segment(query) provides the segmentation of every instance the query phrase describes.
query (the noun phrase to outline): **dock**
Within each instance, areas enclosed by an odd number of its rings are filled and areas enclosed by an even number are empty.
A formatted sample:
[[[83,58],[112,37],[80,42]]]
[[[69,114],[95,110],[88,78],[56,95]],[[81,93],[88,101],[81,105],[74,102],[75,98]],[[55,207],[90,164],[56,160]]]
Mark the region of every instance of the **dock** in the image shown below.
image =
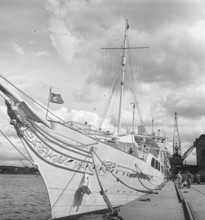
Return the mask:
[[[183,202],[187,205],[191,215],[191,217],[190,219],[200,220],[204,220],[205,218],[205,183],[197,184],[198,183],[193,183],[190,189],[184,188],[179,189],[180,195],[182,198],[182,202]]]
[[[153,194],[146,194],[140,198],[131,202],[124,206],[120,207],[119,216],[121,217],[117,219],[130,220],[205,220],[205,183],[197,184],[192,182],[191,188],[187,189],[186,187],[182,188],[178,187],[177,183],[169,180],[164,187],[159,190],[155,190]],[[104,218],[104,215],[88,215],[81,218],[77,218],[76,220],[94,219],[102,220],[100,219],[111,219],[109,218]]]
[[[166,184],[161,190],[157,190],[155,191],[159,194],[147,194],[140,198],[120,208],[120,210],[119,214],[123,219],[130,220],[166,220],[183,220],[187,219],[185,215],[185,211],[183,203],[180,201],[174,182],[170,181],[166,183]]]

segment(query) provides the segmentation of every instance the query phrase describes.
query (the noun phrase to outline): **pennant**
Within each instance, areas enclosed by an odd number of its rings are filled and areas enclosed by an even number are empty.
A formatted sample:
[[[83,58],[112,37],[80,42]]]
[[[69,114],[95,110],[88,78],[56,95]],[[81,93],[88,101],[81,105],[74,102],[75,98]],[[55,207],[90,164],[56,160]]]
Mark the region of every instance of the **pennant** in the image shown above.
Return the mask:
[[[57,94],[50,92],[50,102],[58,104],[63,104],[64,102],[60,94]]]

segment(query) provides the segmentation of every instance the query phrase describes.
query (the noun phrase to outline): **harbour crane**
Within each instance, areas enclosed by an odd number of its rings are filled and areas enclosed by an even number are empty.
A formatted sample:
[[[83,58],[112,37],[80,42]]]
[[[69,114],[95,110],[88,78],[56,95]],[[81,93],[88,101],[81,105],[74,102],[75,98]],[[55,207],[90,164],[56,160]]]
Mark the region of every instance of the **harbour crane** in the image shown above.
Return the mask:
[[[178,126],[177,113],[175,112],[174,122],[174,126],[173,141],[173,157],[170,158],[170,162],[172,166],[180,166],[184,163],[183,162],[181,155],[181,141],[180,139]]]
[[[178,124],[177,113],[175,112],[174,122],[174,126],[173,141],[173,156],[170,160],[170,161],[173,166],[182,166],[183,164],[183,162],[191,152],[196,146],[195,141],[192,146],[187,149],[183,154],[182,156],[181,151],[181,142],[179,133]]]
[[[173,141],[173,155],[176,154],[181,155],[181,143],[180,139],[178,126],[177,113],[175,112],[174,124],[174,128]]]

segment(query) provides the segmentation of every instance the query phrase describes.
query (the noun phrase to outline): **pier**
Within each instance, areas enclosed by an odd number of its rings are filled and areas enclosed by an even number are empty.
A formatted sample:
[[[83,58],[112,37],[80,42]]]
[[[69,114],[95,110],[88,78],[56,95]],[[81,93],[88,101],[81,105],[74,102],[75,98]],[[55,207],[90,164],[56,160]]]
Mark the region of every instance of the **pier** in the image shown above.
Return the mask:
[[[187,212],[191,212],[190,213],[186,213],[191,217],[188,219],[199,220],[204,220],[205,218],[205,184],[203,183],[199,184],[195,183],[193,184],[192,184],[190,189],[186,189],[186,188],[179,189],[179,193],[182,201],[181,201],[186,207],[187,205]]]
[[[119,214],[123,219],[130,220],[138,219],[141,220],[175,220],[200,220],[205,219],[204,215],[205,211],[205,185],[203,184],[201,185],[193,184],[190,189],[185,188],[179,189],[175,183],[170,181],[160,190],[154,191],[158,194],[147,194],[140,198],[122,207]]]

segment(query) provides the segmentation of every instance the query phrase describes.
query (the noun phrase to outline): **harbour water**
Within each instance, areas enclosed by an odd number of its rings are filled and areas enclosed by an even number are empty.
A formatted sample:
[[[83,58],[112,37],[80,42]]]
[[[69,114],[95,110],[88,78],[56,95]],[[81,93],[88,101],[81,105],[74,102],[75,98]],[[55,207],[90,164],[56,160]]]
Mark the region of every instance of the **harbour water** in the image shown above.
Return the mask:
[[[0,174],[0,220],[51,220],[51,212],[48,195],[44,184],[42,179],[40,175],[14,175]],[[78,220],[101,220],[105,219],[103,215],[99,214],[95,214],[91,215],[85,215],[75,219]]]

